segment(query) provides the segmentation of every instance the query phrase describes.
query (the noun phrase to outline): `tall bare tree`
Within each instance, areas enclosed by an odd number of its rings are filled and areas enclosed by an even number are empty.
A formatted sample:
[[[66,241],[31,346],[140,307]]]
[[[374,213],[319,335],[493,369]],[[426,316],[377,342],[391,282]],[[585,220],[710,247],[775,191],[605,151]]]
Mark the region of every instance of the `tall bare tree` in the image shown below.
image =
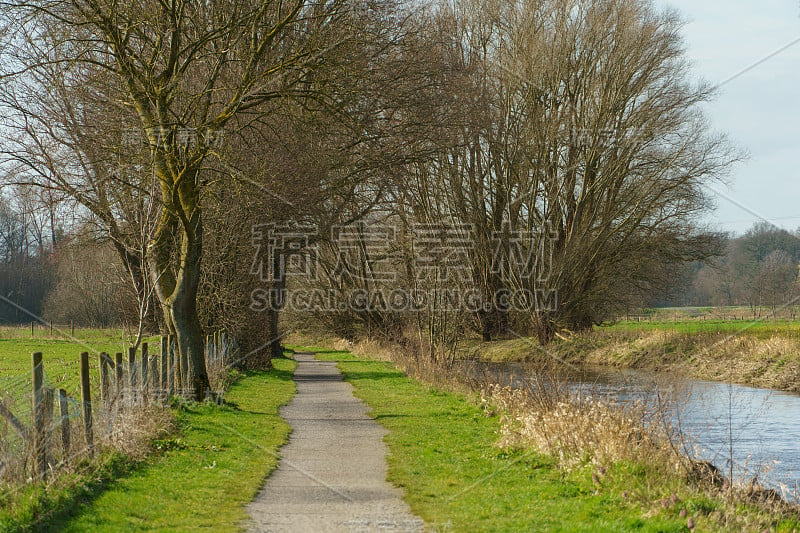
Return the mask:
[[[529,317],[541,343],[549,342],[558,328],[586,329],[618,310],[639,293],[668,282],[668,270],[661,265],[701,258],[716,250],[717,237],[704,232],[695,222],[699,214],[710,207],[701,185],[720,176],[737,157],[722,137],[711,133],[699,107],[712,96],[711,88],[691,81],[680,37],[681,21],[673,11],[659,11],[645,0],[593,2],[586,0],[550,0],[543,2],[490,3],[467,0],[440,7],[439,20],[451,38],[446,45],[452,52],[454,68],[468,76],[462,101],[469,115],[462,120],[458,139],[434,163],[419,168],[415,209],[424,217],[463,223],[473,226],[475,282],[484,289],[490,311],[480,316],[485,339],[505,328],[504,309],[490,300],[499,289],[524,289],[531,296]]]
[[[267,102],[289,98],[326,97],[311,81],[330,53],[353,38],[340,22],[347,20],[348,11],[341,0],[330,2],[297,0],[290,3],[254,0],[197,2],[183,1],[120,2],[105,0],[39,0],[2,2],[6,31],[5,76],[21,77],[55,68],[68,72],[65,76],[81,79],[100,71],[112,77],[119,103],[135,118],[135,127],[148,146],[148,167],[142,171],[155,177],[156,220],[146,253],[150,277],[162,306],[168,328],[176,334],[182,357],[190,363],[191,388],[199,399],[208,386],[196,300],[203,246],[201,193],[210,178],[202,172],[208,159],[215,157],[218,136],[236,117],[255,112]]]

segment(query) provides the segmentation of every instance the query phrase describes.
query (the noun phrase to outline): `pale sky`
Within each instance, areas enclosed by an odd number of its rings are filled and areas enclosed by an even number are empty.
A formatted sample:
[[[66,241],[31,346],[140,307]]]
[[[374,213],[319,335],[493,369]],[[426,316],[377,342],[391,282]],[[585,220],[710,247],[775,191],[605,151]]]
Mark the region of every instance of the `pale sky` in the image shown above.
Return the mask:
[[[708,220],[716,229],[741,233],[762,217],[781,227],[792,230],[800,228],[800,171],[797,160],[800,153],[800,41],[746,72],[740,72],[800,37],[800,0],[655,0],[660,4],[677,8],[688,22],[683,31],[688,54],[693,63],[695,76],[715,84],[731,79],[720,88],[717,99],[707,107],[707,114],[714,128],[729,135],[735,146],[747,151],[749,158],[733,168],[728,178],[729,186],[719,185],[713,194],[717,208]]]

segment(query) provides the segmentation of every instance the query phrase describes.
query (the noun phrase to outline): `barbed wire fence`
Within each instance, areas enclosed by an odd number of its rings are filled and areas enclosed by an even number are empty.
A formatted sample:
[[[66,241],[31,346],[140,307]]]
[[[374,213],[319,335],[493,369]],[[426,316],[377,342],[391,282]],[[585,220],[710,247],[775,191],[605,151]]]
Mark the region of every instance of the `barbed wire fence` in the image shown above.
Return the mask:
[[[180,356],[174,335],[161,336],[159,349],[152,351],[147,343],[142,343],[140,349],[129,348],[128,353],[98,354],[80,353],[80,360],[67,365],[68,370],[73,368],[80,372],[80,384],[77,390],[69,391],[60,386],[65,376],[51,377],[46,372],[46,354],[35,352],[31,358],[31,373],[0,377],[0,483],[11,485],[49,478],[85,457],[91,457],[100,449],[112,446],[122,449],[136,438],[148,438],[145,421],[151,418],[155,410],[163,410],[174,397],[189,397],[193,391],[188,361]],[[207,398],[219,398],[223,392],[225,374],[228,367],[239,358],[239,346],[235,339],[224,332],[216,332],[205,339],[205,356],[212,387],[207,393]]]

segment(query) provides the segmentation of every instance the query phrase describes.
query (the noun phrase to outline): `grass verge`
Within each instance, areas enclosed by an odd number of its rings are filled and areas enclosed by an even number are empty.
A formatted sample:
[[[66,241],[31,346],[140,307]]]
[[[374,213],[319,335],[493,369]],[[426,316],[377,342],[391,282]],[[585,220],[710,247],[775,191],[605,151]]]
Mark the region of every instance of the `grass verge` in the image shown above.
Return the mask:
[[[372,409],[371,413],[389,432],[386,441],[389,448],[389,480],[405,489],[406,498],[415,513],[439,530],[466,531],[685,531],[690,528],[702,531],[722,531],[736,529],[791,531],[800,528],[800,518],[771,513],[746,502],[726,500],[724,496],[695,488],[678,477],[664,477],[657,468],[641,462],[622,461],[600,467],[591,463],[568,469],[562,468],[554,458],[527,448],[503,448],[498,445],[502,427],[499,415],[483,409],[477,397],[443,391],[409,378],[390,363],[358,359],[347,352],[318,351],[318,358],[338,361],[346,380],[354,385],[356,392]]]
[[[288,439],[290,428],[278,415],[278,408],[288,402],[296,390],[292,377],[295,365],[294,360],[274,360],[275,368],[268,372],[247,372],[226,393],[226,405],[220,406],[211,403],[183,406],[176,414],[180,427],[179,434],[154,442],[155,453],[135,465],[128,465],[120,477],[108,476],[101,489],[78,490],[60,499],[35,526],[30,524],[25,529],[40,531],[94,532],[149,531],[196,531],[202,529],[217,531],[238,531],[247,517],[244,506],[252,500],[269,472],[277,466],[276,450]]]
[[[100,494],[110,481],[131,471],[135,464],[131,459],[115,451],[108,451],[91,461],[84,458],[69,472],[60,474],[57,479],[47,485],[43,483],[31,483],[23,486],[5,487],[0,491],[0,532],[6,533],[26,531],[47,531],[50,523],[57,523],[63,513],[67,512],[80,501],[88,501]]]

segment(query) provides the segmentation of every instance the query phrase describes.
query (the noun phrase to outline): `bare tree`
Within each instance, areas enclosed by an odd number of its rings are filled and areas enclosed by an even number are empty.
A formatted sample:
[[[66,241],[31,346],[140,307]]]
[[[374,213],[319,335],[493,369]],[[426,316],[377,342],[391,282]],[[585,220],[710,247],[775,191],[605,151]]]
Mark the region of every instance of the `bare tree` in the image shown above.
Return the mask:
[[[475,279],[490,300],[499,288],[523,289],[531,296],[529,317],[542,344],[550,341],[558,328],[587,329],[639,298],[641,293],[668,282],[666,264],[702,258],[716,251],[718,239],[695,224],[696,217],[710,206],[701,186],[706,180],[715,179],[737,158],[722,137],[712,134],[699,109],[712,95],[710,88],[690,81],[679,34],[681,23],[674,11],[658,11],[648,3],[635,0],[597,3],[581,0],[489,4],[467,1],[440,8],[440,19],[451,37],[447,44],[458,67],[469,77],[462,97],[469,114],[461,123],[460,138],[432,164],[420,168],[416,186],[420,198],[414,206],[421,217],[465,223],[474,227]],[[485,339],[505,328],[504,308],[490,305],[488,314],[480,317]]]
[[[3,65],[19,77],[57,67],[84,81],[90,75],[111,76],[118,101],[135,119],[135,127],[148,144],[148,167],[140,171],[154,177],[158,212],[146,253],[150,277],[164,311],[168,328],[176,333],[181,354],[190,364],[191,386],[199,399],[208,387],[196,298],[200,280],[203,234],[201,194],[210,179],[204,172],[206,162],[216,154],[218,136],[238,116],[255,112],[268,101],[325,95],[309,83],[330,52],[351,38],[340,24],[347,12],[342,1],[320,2],[299,0],[289,3],[268,1],[202,2],[111,2],[103,0],[39,1],[2,2],[10,50]]]
[[[53,244],[57,237],[56,211],[61,205],[63,212],[71,211],[75,221],[98,227],[97,237],[110,240],[126,269],[137,298],[140,312],[138,344],[144,329],[155,329],[157,302],[153,302],[153,290],[144,264],[145,250],[153,223],[155,200],[152,190],[154,180],[143,170],[147,160],[143,143],[132,142],[125,124],[130,124],[136,118],[120,103],[120,96],[107,73],[90,66],[66,68],[57,62],[28,72],[0,86],[0,105],[3,109],[3,126],[10,134],[0,146],[5,182],[14,183],[32,209],[41,210],[48,218],[41,226],[49,225]],[[37,57],[27,57],[28,62],[36,61]]]
[[[798,293],[798,264],[794,262],[786,251],[779,249],[771,251],[759,264],[752,282],[750,300],[754,306],[770,306],[774,312],[777,306],[791,303]]]
[[[133,285],[127,279],[127,273],[113,247],[107,242],[98,244],[96,239],[85,232],[64,240],[55,254],[54,261],[58,271],[57,279],[44,302],[43,315],[50,321],[60,324],[72,323],[79,325],[98,327],[118,326],[135,320],[138,316],[138,307]]]

